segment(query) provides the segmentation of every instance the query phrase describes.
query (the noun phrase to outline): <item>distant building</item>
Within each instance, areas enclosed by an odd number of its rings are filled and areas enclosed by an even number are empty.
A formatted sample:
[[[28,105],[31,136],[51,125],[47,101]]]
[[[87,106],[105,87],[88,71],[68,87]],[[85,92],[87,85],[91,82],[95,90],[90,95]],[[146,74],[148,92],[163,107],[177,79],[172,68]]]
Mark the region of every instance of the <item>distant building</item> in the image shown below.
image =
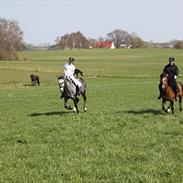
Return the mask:
[[[173,48],[174,47],[173,44],[172,44],[168,42],[166,43],[156,43],[157,47],[162,48]]]
[[[111,41],[99,41],[95,42],[92,46],[92,48],[107,48],[114,49],[115,47],[114,48],[114,43]]]

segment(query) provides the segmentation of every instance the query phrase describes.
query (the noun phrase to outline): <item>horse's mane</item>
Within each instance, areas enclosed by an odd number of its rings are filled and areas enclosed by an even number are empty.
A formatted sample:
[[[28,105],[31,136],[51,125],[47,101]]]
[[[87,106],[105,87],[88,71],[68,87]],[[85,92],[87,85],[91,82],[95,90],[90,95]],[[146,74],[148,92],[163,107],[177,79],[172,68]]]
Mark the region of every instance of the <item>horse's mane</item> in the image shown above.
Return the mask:
[[[160,76],[161,80],[163,77],[167,77],[169,75],[167,73],[163,72]]]

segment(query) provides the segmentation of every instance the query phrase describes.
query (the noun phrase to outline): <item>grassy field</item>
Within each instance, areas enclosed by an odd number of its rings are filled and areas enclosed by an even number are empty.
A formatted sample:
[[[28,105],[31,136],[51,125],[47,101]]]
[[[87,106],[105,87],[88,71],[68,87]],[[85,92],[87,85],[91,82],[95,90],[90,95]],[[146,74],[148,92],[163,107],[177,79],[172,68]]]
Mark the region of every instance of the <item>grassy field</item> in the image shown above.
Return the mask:
[[[20,52],[21,58],[27,57],[27,61],[0,62],[0,146],[0,182],[98,182],[150,183],[183,183],[183,114],[178,111],[178,103],[175,104],[175,114],[166,114],[161,109],[161,102],[157,100],[159,76],[164,66],[168,61],[168,56],[174,56],[181,72],[179,79],[183,81],[182,75],[183,71],[183,54],[182,50],[166,49],[130,49],[110,50],[101,49],[97,50],[75,50],[44,52]],[[77,66],[84,71],[84,76],[87,83],[87,114],[82,111],[83,101],[81,97],[79,105],[80,114],[78,115],[64,109],[62,100],[58,99],[60,95],[57,84],[56,75],[63,72],[63,65],[70,55],[75,57]],[[41,86],[37,87],[30,86],[29,75],[32,73],[40,75],[41,81]]]

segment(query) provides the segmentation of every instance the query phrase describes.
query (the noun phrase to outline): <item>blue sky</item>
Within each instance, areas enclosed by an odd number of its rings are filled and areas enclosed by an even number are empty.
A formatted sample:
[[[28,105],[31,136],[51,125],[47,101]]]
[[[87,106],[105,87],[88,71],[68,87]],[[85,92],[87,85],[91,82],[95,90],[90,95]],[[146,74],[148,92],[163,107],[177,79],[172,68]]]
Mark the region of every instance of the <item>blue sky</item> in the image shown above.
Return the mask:
[[[61,36],[68,33],[80,31],[88,38],[93,38],[106,37],[106,34],[116,29],[122,29],[127,31],[130,33],[135,32],[144,40],[149,41],[151,40],[161,42],[169,41],[175,39],[183,39],[183,26],[182,22],[183,12],[182,10],[183,6],[183,1],[179,0],[36,0],[0,0],[0,17],[18,21],[20,27],[24,34],[24,40],[29,43],[35,44],[37,45],[41,43],[54,43],[57,36]]]

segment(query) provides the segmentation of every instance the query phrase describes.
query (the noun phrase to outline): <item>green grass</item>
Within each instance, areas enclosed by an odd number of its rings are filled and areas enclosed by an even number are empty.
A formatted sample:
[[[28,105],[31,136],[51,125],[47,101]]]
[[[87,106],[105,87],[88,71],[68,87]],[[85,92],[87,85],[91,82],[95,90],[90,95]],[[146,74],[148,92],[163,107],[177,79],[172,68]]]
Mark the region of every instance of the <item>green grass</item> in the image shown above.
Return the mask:
[[[6,62],[0,62],[0,74],[1,78],[0,85],[0,143],[1,147],[0,152],[0,182],[118,182],[149,183],[166,182],[179,183],[183,182],[183,145],[182,141],[183,133],[183,117],[178,108],[178,103],[175,104],[175,114],[165,114],[161,109],[161,102],[157,100],[158,90],[159,75],[167,61],[168,56],[172,55],[176,57],[176,62],[182,72],[183,66],[182,60],[183,56],[182,52],[178,50],[150,49],[141,49],[129,50],[123,49],[121,50],[78,50],[54,52],[30,52],[20,53],[28,58],[28,61]],[[56,75],[62,72],[64,62],[70,55],[76,57],[76,63],[80,69],[84,71],[87,84],[87,113],[84,113],[82,109],[83,100],[80,98],[79,108],[81,113],[78,115],[64,109],[63,104],[63,100],[58,99],[60,95],[56,81]],[[34,71],[41,76],[41,86],[37,87],[30,86],[29,75]],[[100,68],[100,77],[98,76]]]

